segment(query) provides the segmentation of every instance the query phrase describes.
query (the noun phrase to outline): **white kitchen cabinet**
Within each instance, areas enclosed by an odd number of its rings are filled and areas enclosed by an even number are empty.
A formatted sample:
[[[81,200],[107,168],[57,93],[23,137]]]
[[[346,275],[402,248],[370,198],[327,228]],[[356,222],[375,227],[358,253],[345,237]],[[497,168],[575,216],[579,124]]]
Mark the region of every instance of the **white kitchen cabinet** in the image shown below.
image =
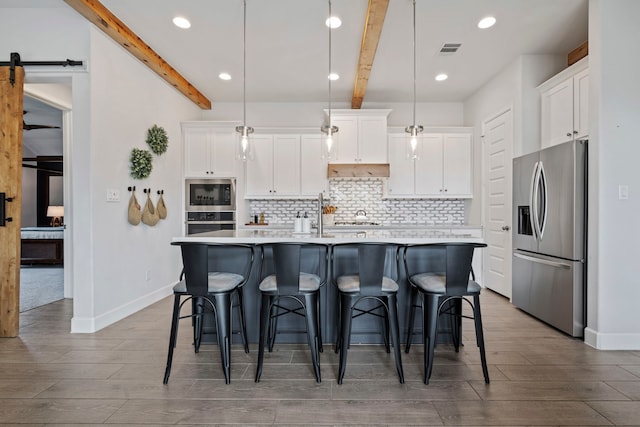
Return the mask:
[[[259,135],[253,134],[253,141],[254,159],[247,161],[245,169],[246,177],[246,188],[245,197],[270,197],[275,198],[296,196],[300,195],[300,135]]]
[[[411,160],[407,158],[408,134],[393,134],[389,136],[389,146],[390,176],[388,180],[387,195],[391,198],[472,198],[472,146],[470,133],[424,133],[419,137],[417,151],[419,160]]]
[[[228,123],[194,122],[186,122],[181,125],[184,145],[184,174],[185,178],[236,177],[235,144],[236,138],[234,126]]]
[[[330,162],[335,163],[387,163],[387,116],[391,110],[350,110],[341,109],[332,111],[331,121],[333,125],[338,127],[336,150],[336,158]]]
[[[572,140],[588,138],[588,78],[587,57],[548,80],[539,87],[541,95],[541,149]]]
[[[325,197],[329,196],[328,180],[327,175],[327,161],[322,159],[322,142],[320,133],[313,135],[300,135],[300,195],[317,197],[321,191]]]

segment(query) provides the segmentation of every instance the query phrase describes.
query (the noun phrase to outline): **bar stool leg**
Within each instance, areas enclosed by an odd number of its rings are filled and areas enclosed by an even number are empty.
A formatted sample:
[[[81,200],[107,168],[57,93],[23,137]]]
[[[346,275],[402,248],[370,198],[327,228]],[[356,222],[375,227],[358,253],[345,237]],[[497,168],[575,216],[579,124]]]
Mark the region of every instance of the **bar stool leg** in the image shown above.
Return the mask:
[[[410,286],[410,293],[409,310],[408,319],[409,319],[406,339],[405,352],[409,353],[412,342],[412,338],[414,329],[415,316],[416,308],[416,303],[418,295],[418,291],[414,286]]]
[[[231,329],[231,293],[215,294],[216,306],[215,308],[217,321],[217,330],[218,342],[220,349],[223,369],[225,377],[225,381],[228,385],[230,382],[230,340],[232,332]]]
[[[249,346],[247,334],[246,329],[246,325],[244,313],[243,292],[242,288],[238,288],[236,293],[238,301],[239,324],[241,337],[243,342],[244,348],[245,353],[249,353]]]
[[[423,297],[423,317],[424,319],[423,330],[426,331],[424,343],[424,368],[425,370],[424,383],[428,385],[433,366],[434,354],[437,337],[437,326],[438,312],[439,296],[431,294],[425,294]]]
[[[341,320],[340,341],[340,346],[339,350],[340,354],[338,380],[338,384],[342,384],[346,369],[347,358],[347,354],[350,343],[353,298],[349,294],[343,293],[341,295],[341,312],[340,316]]]
[[[180,301],[180,296],[175,294],[174,301],[173,314],[171,328],[169,345],[168,354],[163,384],[167,384],[170,374],[171,368],[174,349],[176,345],[176,341],[179,321]]]
[[[316,293],[305,295],[305,305],[307,328],[308,343],[310,348],[313,366],[317,382],[321,383],[320,363],[319,352],[318,319],[318,294]]]
[[[399,327],[397,307],[397,298],[395,294],[387,296],[388,317],[390,325],[390,332],[392,344],[394,350],[394,354],[397,372],[398,372],[400,383],[404,385],[404,377],[401,356]]]
[[[256,371],[255,382],[259,382],[262,373],[264,357],[264,353],[267,337],[270,319],[270,306],[271,297],[262,293],[261,298],[261,304],[260,315],[259,332],[258,357]]]
[[[490,383],[487,364],[485,351],[483,331],[480,306],[479,295],[474,295],[474,320],[476,332],[476,336],[477,344],[480,350],[480,352],[482,367],[485,380],[485,383],[489,384]]]

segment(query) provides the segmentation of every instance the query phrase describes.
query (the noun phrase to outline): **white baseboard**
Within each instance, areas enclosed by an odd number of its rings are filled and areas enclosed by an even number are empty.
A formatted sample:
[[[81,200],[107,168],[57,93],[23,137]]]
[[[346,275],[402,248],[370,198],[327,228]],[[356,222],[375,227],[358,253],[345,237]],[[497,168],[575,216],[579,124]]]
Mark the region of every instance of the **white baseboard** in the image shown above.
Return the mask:
[[[599,332],[589,328],[585,328],[584,335],[584,342],[593,347],[600,350],[640,350],[640,334],[636,333],[599,333]]]
[[[71,320],[71,333],[93,333],[145,308],[154,303],[172,294],[174,285],[178,282],[173,282],[168,285],[127,303],[99,316],[91,318],[81,318],[73,317]]]

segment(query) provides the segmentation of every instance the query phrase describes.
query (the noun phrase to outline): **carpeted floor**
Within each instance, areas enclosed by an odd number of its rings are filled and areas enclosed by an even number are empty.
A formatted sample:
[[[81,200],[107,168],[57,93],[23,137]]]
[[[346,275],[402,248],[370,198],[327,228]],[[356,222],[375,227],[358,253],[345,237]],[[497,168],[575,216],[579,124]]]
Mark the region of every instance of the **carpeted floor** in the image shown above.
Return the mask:
[[[22,267],[20,271],[20,313],[64,298],[64,269],[61,267]]]

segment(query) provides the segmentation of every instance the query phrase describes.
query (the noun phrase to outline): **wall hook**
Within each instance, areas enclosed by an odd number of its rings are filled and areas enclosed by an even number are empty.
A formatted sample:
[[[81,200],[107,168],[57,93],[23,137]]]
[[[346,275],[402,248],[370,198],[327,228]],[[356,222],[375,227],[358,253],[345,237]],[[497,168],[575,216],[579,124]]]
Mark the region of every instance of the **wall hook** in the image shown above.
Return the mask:
[[[164,194],[164,190],[159,190],[158,189],[157,194],[161,195]]]
[[[136,189],[136,187],[134,186],[129,186],[128,189],[129,192],[137,190]]]

